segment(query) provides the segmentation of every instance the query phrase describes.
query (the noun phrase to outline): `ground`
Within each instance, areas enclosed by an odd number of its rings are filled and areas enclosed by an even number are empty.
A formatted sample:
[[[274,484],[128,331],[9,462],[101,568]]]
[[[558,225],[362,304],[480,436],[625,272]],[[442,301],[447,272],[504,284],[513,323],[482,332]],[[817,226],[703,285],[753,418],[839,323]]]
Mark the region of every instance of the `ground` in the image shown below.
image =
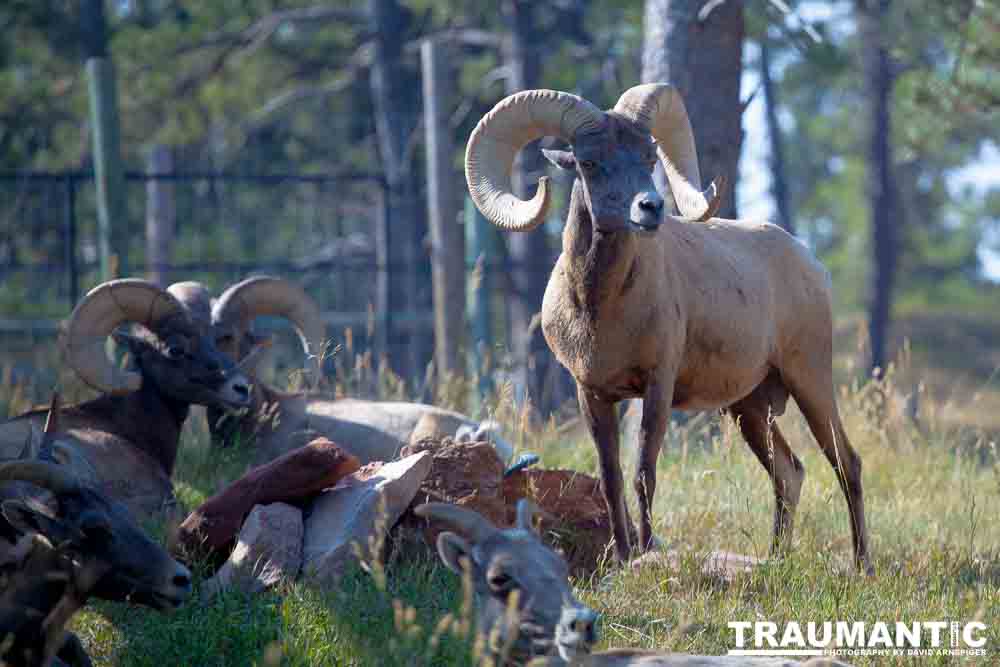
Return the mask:
[[[837,362],[844,383],[840,399],[847,429],[864,462],[863,478],[876,575],[864,579],[850,567],[850,537],[845,503],[832,473],[792,405],[780,423],[807,470],[791,555],[728,583],[699,574],[699,558],[714,548],[765,557],[770,538],[773,495],[765,473],[728,423],[708,414],[673,427],[660,462],[654,515],[658,533],[667,545],[686,553],[679,573],[653,568],[633,572],[610,567],[574,584],[580,598],[601,612],[602,647],[647,647],[680,652],[720,654],[736,646],[728,621],[886,621],[982,620],[988,624],[987,658],[971,659],[968,664],[1000,664],[1000,454],[1000,385],[994,376],[995,354],[987,327],[950,327],[951,319],[934,323],[934,335],[915,336],[911,352],[903,355],[905,368],[895,369],[883,383],[851,382],[850,323],[838,338],[846,349]],[[96,604],[72,623],[98,665],[169,667],[175,665],[469,665],[472,641],[445,627],[442,617],[462,619],[469,604],[458,578],[428,557],[386,564],[384,577],[355,571],[336,590],[320,591],[297,585],[265,596],[226,595],[207,605],[193,601],[170,616],[117,604]],[[233,451],[221,455],[208,449],[204,423],[192,419],[184,440],[176,477],[180,501],[192,507],[244,469],[247,452]],[[537,429],[518,437],[521,448],[541,453],[543,465],[596,473],[596,457],[591,442],[570,424]],[[952,658],[860,658],[850,658],[855,665],[950,664]],[[908,415],[907,395],[922,382],[915,424]],[[929,324],[916,322],[914,332],[926,334]],[[152,526],[162,536],[170,527]]]

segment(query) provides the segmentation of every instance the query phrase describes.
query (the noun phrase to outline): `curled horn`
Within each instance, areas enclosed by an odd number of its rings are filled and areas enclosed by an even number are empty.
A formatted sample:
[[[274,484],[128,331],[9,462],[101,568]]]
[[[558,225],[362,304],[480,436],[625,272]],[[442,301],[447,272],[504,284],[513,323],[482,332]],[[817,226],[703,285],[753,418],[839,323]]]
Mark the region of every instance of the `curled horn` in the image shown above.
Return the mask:
[[[721,204],[721,192],[725,185],[725,177],[719,177],[702,193],[700,189],[701,179],[692,128],[681,95],[673,85],[659,83],[639,85],[629,89],[621,97],[614,108],[616,113],[645,127],[657,142],[659,156],[665,170],[678,209],[683,217],[692,220],[707,220],[715,215]]]
[[[523,498],[517,502],[517,513],[516,526],[520,529],[535,533],[534,524],[534,517],[540,511],[537,505],[531,501]]]
[[[461,534],[473,542],[480,542],[499,531],[496,527],[479,514],[471,510],[452,504],[446,503],[433,502],[420,505],[413,511],[419,516],[430,520],[439,521],[447,524],[455,531]]]
[[[214,304],[212,310],[212,322],[216,325],[236,325],[240,331],[245,331],[254,317],[262,315],[278,316],[288,319],[296,329],[307,355],[318,358],[322,351],[321,347],[325,338],[325,325],[318,307],[300,286],[278,277],[261,276],[247,279],[227,288]]]
[[[13,481],[23,481],[45,488],[58,495],[78,491],[81,487],[80,481],[70,472],[60,465],[44,461],[16,461],[0,464],[0,482]]]
[[[171,295],[155,284],[141,279],[121,279],[106,282],[92,289],[74,309],[65,328],[63,344],[68,363],[87,384],[102,392],[119,395],[138,390],[143,382],[139,372],[119,370],[107,357],[104,350],[105,340],[117,326],[125,322],[136,322],[154,330],[166,319],[176,315],[187,317],[182,305]]]
[[[503,99],[479,121],[467,144],[465,163],[466,178],[471,197],[484,216],[497,226],[508,231],[529,231],[544,222],[549,202],[548,178],[540,178],[535,196],[530,200],[521,200],[512,192],[511,171],[516,154],[526,143],[543,136],[557,136],[571,143],[577,133],[599,130],[605,122],[604,113],[586,100],[572,94],[550,90],[531,90],[520,92]]]

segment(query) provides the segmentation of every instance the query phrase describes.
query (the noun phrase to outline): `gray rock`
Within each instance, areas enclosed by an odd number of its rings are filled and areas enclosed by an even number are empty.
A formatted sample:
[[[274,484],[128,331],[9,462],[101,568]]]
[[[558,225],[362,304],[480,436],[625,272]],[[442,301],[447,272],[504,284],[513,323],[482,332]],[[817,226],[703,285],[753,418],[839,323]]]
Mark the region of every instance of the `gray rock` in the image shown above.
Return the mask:
[[[408,507],[431,468],[432,456],[428,451],[423,451],[386,464],[373,463],[350,475],[315,499],[312,509],[305,522],[303,577],[319,583],[332,583],[340,577],[346,565],[355,559],[355,549],[360,548],[367,559],[372,544],[380,541]]]
[[[223,590],[231,588],[248,593],[260,592],[285,581],[291,581],[296,578],[302,565],[303,525],[302,513],[298,508],[284,503],[253,506],[240,531],[235,548],[227,561],[214,576],[203,583],[202,592],[203,599],[211,598]]]

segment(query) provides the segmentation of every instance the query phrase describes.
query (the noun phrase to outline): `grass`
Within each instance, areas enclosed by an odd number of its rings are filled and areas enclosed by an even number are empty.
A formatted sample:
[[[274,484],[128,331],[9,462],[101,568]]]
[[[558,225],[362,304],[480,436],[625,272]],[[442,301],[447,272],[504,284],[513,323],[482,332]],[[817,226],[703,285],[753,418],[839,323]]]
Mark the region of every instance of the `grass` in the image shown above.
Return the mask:
[[[920,371],[891,369],[882,382],[844,384],[840,400],[847,429],[864,462],[866,504],[876,576],[861,578],[851,570],[847,509],[834,475],[791,403],[780,425],[807,469],[791,554],[728,582],[700,574],[699,559],[715,548],[764,557],[769,546],[773,495],[766,475],[730,423],[708,415],[672,428],[659,465],[654,517],[659,537],[684,554],[679,572],[651,566],[637,571],[606,568],[574,583],[579,597],[602,613],[602,647],[635,647],[718,655],[736,646],[728,621],[885,621],[981,620],[987,623],[987,657],[974,665],[1000,662],[1000,464],[997,435],[988,419],[963,420],[963,415],[981,409],[928,389],[921,400],[917,425],[906,416],[904,397]],[[466,619],[469,600],[459,580],[425,553],[387,563],[385,580],[355,569],[335,590],[320,590],[297,584],[263,595],[226,594],[209,603],[200,603],[197,591],[188,605],[170,615],[109,603],[95,604],[72,623],[99,665],[166,667],[176,665],[468,665],[474,650],[472,638],[440,619]],[[211,450],[202,419],[190,419],[176,472],[178,497],[191,508],[244,470],[249,452],[237,449],[222,453]],[[514,440],[541,454],[544,465],[596,473],[596,456],[590,440],[571,424],[550,424],[520,433]],[[989,377],[964,398],[985,406],[1000,405],[996,382]],[[851,657],[855,665],[911,664],[908,658]],[[514,406],[504,404],[507,393],[501,388],[498,408],[506,423],[516,423]],[[951,657],[920,658],[922,665],[950,664]]]

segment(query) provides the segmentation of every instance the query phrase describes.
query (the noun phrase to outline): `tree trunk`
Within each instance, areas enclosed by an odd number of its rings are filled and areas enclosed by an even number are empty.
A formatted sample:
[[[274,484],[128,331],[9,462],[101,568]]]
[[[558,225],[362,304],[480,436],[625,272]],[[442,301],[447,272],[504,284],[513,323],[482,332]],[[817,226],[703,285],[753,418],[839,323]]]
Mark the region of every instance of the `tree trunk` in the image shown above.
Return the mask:
[[[368,0],[373,32],[373,57],[371,69],[371,87],[378,147],[387,189],[386,215],[378,219],[377,241],[385,245],[382,255],[387,258],[387,264],[379,268],[389,272],[387,283],[389,293],[387,306],[392,323],[386,335],[391,365],[407,379],[417,378],[430,351],[429,336],[422,324],[419,287],[422,283],[418,261],[424,230],[416,198],[416,171],[406,148],[416,125],[418,102],[412,80],[403,67],[401,50],[410,18],[409,13],[395,0]]]
[[[873,260],[869,325],[871,352],[871,367],[873,374],[884,370],[888,361],[887,342],[891,318],[892,293],[898,253],[897,234],[900,212],[895,205],[895,188],[892,165],[890,108],[893,79],[887,45],[888,37],[885,21],[890,5],[889,0],[856,0],[857,19],[867,99],[867,136],[868,170],[867,181],[873,245]]]
[[[421,46],[428,188],[428,213],[431,235],[431,254],[434,316],[435,360],[439,375],[461,374],[464,370],[460,355],[464,330],[465,280],[465,244],[463,230],[457,219],[457,201],[453,187],[461,180],[451,165],[454,149],[448,111],[452,96],[454,76],[450,51],[445,44],[428,39]]]
[[[765,111],[770,147],[769,165],[771,170],[771,188],[777,211],[778,224],[791,234],[795,233],[794,219],[789,198],[784,159],[783,138],[777,114],[778,105],[777,92],[771,74],[771,64],[769,38],[765,33],[760,42],[760,73],[764,97]]]
[[[544,410],[548,407],[540,405],[544,382],[549,366],[556,362],[545,342],[536,316],[541,310],[542,300],[553,260],[545,229],[539,229],[529,233],[514,233],[506,235],[511,265],[509,272],[515,289],[510,304],[510,343],[514,359],[516,380],[537,407]],[[532,13],[532,2],[524,0],[504,0],[503,9],[508,31],[503,54],[508,71],[507,94],[538,87],[540,74],[537,44],[542,37],[535,30]],[[534,195],[538,178],[543,168],[538,142],[531,142],[518,154],[512,170],[514,192],[525,200]]]
[[[673,84],[681,92],[693,127],[699,160],[703,188],[714,178],[723,175],[729,179],[729,187],[719,213],[720,217],[736,217],[735,190],[742,137],[740,88],[744,31],[743,2],[729,0],[715,6],[703,20],[697,16],[707,3],[700,0],[646,0],[642,76],[643,82],[664,82]]]

